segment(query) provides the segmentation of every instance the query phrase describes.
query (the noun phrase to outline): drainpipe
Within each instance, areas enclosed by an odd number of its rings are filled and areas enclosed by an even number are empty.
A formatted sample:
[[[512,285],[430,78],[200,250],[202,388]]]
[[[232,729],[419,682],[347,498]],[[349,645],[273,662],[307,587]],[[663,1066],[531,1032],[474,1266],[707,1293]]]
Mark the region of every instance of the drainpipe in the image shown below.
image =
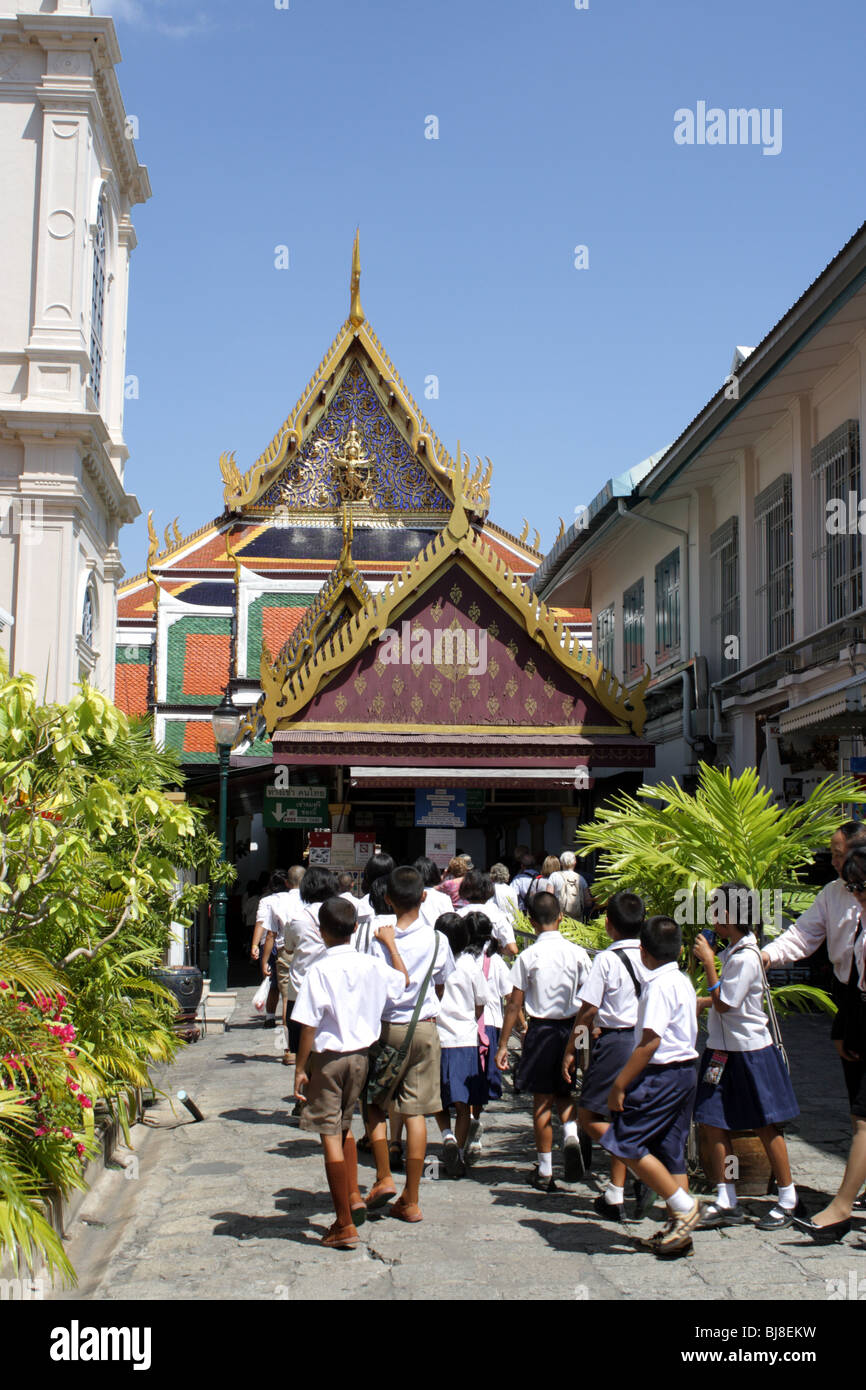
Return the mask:
[[[617,502],[617,510],[620,516],[637,520],[660,527],[677,535],[683,539],[682,592],[682,631],[681,650],[689,655],[691,649],[690,636],[689,532],[685,529],[670,524],[628,508],[621,497]],[[694,750],[696,740],[691,736],[692,688],[692,673],[689,667],[682,671],[683,690],[682,737],[687,746]]]

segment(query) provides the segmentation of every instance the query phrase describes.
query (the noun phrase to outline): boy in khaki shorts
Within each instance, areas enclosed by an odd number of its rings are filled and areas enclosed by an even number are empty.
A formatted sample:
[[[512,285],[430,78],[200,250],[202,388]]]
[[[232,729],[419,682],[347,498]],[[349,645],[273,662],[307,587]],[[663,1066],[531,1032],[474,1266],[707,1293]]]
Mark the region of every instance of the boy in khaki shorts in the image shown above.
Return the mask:
[[[319,929],[326,952],[312,963],[302,979],[292,1017],[301,1027],[295,1074],[295,1097],[303,1104],[300,1127],[321,1134],[326,1174],[337,1218],[321,1241],[325,1246],[349,1250],[359,1245],[357,1226],[365,1221],[367,1209],[358,1187],[357,1145],[350,1129],[355,1107],[367,1080],[369,1048],[379,1036],[383,1011],[389,1001],[402,998],[410,977],[394,945],[394,928],[381,927],[377,935],[390,966],[381,957],[356,953],[349,941],[357,923],[354,906],[343,897],[326,900],[319,910]]]
[[[390,1214],[408,1223],[423,1220],[419,1204],[419,1188],[425,1160],[427,1136],[426,1118],[441,1112],[440,1077],[440,1041],[436,1023],[443,986],[456,967],[449,943],[419,917],[421,905],[426,896],[422,876],[413,866],[395,867],[388,879],[386,900],[397,918],[393,936],[409,977],[409,987],[396,999],[389,999],[384,1009],[381,1042],[399,1049],[404,1042],[418,998],[432,962],[434,966],[401,1075],[390,1099],[392,1108],[405,1122],[407,1136],[406,1181],[403,1193],[391,1208]],[[377,1170],[376,1182],[368,1194],[367,1207],[372,1211],[387,1204],[397,1194],[390,1168],[385,1112],[371,1105],[367,1121]],[[390,951],[386,929],[380,928],[369,950],[383,957]]]

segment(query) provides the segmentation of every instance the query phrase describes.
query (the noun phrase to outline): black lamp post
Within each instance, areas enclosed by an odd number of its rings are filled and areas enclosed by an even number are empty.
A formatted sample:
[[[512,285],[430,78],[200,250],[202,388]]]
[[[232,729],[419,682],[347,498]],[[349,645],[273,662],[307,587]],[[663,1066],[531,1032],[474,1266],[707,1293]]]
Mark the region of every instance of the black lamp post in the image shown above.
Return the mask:
[[[230,753],[238,734],[242,714],[232,703],[229,686],[227,684],[221,703],[212,713],[212,724],[219,757],[219,830],[222,862],[227,862],[227,785]],[[213,925],[209,953],[209,966],[212,992],[216,993],[225,991],[227,987],[228,965],[228,945],[226,933],[227,894],[225,884],[221,881],[216,887],[213,900]]]

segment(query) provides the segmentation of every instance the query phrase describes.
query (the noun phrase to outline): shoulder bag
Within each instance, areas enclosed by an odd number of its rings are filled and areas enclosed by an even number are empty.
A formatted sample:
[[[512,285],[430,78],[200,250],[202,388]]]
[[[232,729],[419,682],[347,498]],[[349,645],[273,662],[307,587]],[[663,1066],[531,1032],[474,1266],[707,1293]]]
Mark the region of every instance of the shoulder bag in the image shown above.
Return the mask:
[[[434,930],[434,947],[431,961],[421,986],[413,1013],[404,1040],[399,1048],[379,1042],[373,1044],[369,1051],[369,1068],[365,1094],[366,1104],[375,1106],[380,1109],[386,1109],[400,1078],[434,971],[437,961],[440,933]]]

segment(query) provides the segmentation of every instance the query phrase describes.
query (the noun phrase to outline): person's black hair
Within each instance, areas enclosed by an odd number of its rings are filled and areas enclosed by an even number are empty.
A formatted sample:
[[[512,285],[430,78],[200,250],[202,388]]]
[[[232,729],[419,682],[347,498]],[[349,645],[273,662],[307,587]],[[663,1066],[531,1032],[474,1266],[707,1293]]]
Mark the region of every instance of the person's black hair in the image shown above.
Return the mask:
[[[728,922],[745,933],[751,928],[761,924],[759,896],[756,890],[750,890],[748,886],[739,881],[731,881],[722,884],[714,890],[714,894],[722,892],[725,899],[725,914]]]
[[[471,911],[463,915],[463,919],[467,926],[469,933],[469,943],[467,949],[470,954],[477,957],[483,954],[490,956],[498,953],[500,949],[499,944],[493,936],[493,926],[488,916],[483,911]]]
[[[337,896],[329,898],[322,903],[319,914],[319,925],[329,931],[333,936],[346,940],[350,938],[357,924],[357,915],[354,906],[345,898]]]
[[[547,891],[540,891],[531,895],[526,901],[526,910],[530,920],[534,926],[547,927],[553,925],[562,914],[560,905],[555,895]]]
[[[369,857],[365,865],[362,876],[362,887],[365,893],[369,892],[370,885],[376,878],[390,874],[396,865],[394,860],[388,853],[378,853]]]
[[[493,879],[486,873],[477,869],[472,869],[467,872],[463,879],[461,888],[460,895],[466,903],[481,904],[488,902],[494,895]]]
[[[353,874],[349,871],[343,871],[338,876],[338,886],[341,893],[353,890],[355,880]]]
[[[465,919],[455,912],[448,912],[440,915],[436,920],[435,928],[443,934],[450,945],[452,953],[455,958],[468,948],[470,940],[470,931]]]
[[[388,875],[382,875],[373,882],[370,886],[368,895],[374,915],[389,915],[391,910],[387,904],[386,897],[388,882]]]
[[[838,827],[836,833],[842,834],[847,840],[866,831],[866,822],[853,819],[844,823]]]
[[[414,861],[413,866],[421,875],[425,887],[437,887],[441,882],[441,873],[438,867],[433,860],[425,856],[420,856]]]
[[[314,865],[306,871],[299,890],[302,901],[307,904],[323,903],[329,898],[338,896],[338,886],[336,874],[330,869],[324,866]]]
[[[274,870],[271,874],[268,880],[265,892],[268,896],[276,893],[288,891],[289,887],[288,877],[285,871],[281,870]]]
[[[640,932],[640,942],[646,952],[661,963],[677,962],[682,949],[682,929],[672,918],[662,915],[653,915],[646,920]]]
[[[856,848],[847,854],[841,869],[841,876],[846,883],[866,882],[866,848]]]
[[[638,894],[625,890],[620,890],[612,895],[606,905],[606,915],[621,936],[630,938],[639,936],[640,930],[646,918],[646,912],[644,902]]]
[[[418,870],[411,866],[400,866],[390,872],[387,883],[387,895],[394,910],[398,913],[410,910],[420,905],[425,890],[422,877]]]

